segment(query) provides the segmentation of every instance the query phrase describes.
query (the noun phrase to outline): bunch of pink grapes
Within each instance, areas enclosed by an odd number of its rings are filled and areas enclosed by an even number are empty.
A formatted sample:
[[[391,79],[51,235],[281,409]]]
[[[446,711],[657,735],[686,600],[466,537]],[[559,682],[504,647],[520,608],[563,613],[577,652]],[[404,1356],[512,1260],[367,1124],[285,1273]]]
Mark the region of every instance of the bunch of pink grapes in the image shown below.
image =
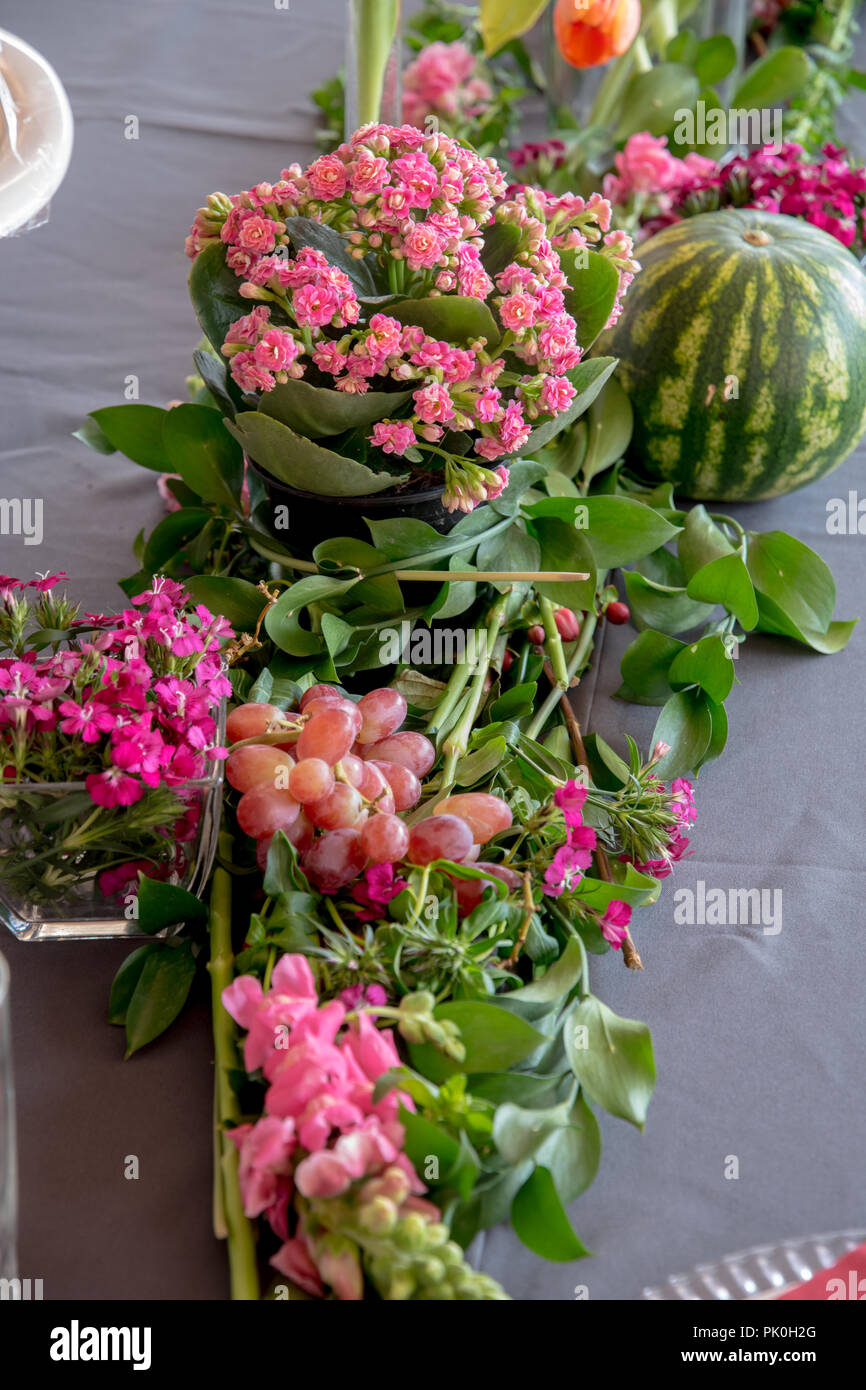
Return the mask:
[[[241,795],[236,809],[240,829],[257,840],[257,861],[263,869],[273,834],[282,830],[296,848],[305,874],[318,890],[332,894],[353,881],[370,866],[402,862],[419,867],[440,859],[458,863],[478,861],[481,844],[512,824],[511,810],[501,798],[487,793],[465,793],[447,797],[431,808],[431,814],[409,826],[400,816],[420,802],[423,779],[435,763],[435,745],[421,733],[401,728],[408,710],[403,695],[391,688],[374,689],[355,703],[334,686],[318,683],[303,693],[297,712],[284,712],[269,704],[249,703],[237,707],[227,716],[226,733],[228,744],[237,744],[226,759],[226,779]],[[284,729],[286,740],[273,738]]]

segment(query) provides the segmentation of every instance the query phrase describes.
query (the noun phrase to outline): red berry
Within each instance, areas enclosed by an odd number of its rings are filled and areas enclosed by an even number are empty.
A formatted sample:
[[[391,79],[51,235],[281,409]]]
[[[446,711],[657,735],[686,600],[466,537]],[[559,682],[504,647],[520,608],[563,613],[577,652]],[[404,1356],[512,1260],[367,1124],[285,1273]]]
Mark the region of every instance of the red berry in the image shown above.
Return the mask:
[[[606,620],[615,625],[622,625],[629,621],[630,615],[630,611],[627,605],[621,601],[613,601],[606,606],[605,613]]]
[[[544,644],[546,635],[544,629],[541,625],[534,625],[528,629],[527,635],[531,643],[535,646],[543,646]]]
[[[503,655],[502,662],[502,669],[503,673],[507,672],[513,663],[514,659],[513,653],[508,649],[506,649]]]
[[[562,607],[555,610],[554,617],[558,632],[563,641],[571,642],[578,639],[580,632],[580,625],[576,614],[569,608]]]

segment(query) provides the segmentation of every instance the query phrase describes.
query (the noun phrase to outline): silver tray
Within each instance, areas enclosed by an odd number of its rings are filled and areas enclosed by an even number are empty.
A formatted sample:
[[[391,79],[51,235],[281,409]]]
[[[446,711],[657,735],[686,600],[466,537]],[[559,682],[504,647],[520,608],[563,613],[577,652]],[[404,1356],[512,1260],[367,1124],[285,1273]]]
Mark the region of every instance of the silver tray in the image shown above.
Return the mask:
[[[808,1280],[823,1269],[829,1268],[855,1247],[866,1242],[866,1230],[849,1230],[827,1234],[797,1238],[773,1245],[765,1245],[727,1256],[716,1263],[699,1265],[689,1274],[671,1276],[663,1284],[644,1288],[641,1298],[648,1300],[726,1301],[771,1299]]]

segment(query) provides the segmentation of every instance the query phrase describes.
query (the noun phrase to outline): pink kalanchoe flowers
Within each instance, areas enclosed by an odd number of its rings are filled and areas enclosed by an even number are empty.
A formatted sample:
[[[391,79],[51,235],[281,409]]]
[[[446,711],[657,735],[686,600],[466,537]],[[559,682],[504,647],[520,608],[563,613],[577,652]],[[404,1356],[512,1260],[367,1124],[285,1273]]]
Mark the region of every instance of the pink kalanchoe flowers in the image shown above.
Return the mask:
[[[599,196],[554,198],[525,189],[506,199],[504,177],[493,159],[484,159],[444,133],[371,123],[304,171],[297,165],[283,171],[277,184],[262,184],[230,198],[213,194],[194,221],[187,248],[192,257],[217,241],[226,247],[226,264],[240,278],[239,295],[256,303],[230,327],[222,345],[233,379],[245,391],[266,393],[298,377],[352,396],[395,396],[394,412],[369,424],[368,442],[386,454],[445,472],[444,506],[466,512],[497,495],[505,481],[478,465],[517,456],[528,444],[536,425],[565,414],[576,393],[568,375],[582,359],[575,321],[566,308],[567,281],[559,257],[593,244],[618,268],[619,300],[636,268],[627,235],[610,229],[610,205]],[[402,299],[433,305],[450,295],[486,303],[493,312],[458,316],[451,342],[426,329],[387,312]],[[292,241],[292,220],[300,216],[339,230],[331,265],[324,252]],[[484,266],[482,231],[494,222],[509,225],[509,262],[494,273]],[[345,269],[347,251],[388,295],[383,309],[374,309]],[[426,61],[430,76],[443,55]]]

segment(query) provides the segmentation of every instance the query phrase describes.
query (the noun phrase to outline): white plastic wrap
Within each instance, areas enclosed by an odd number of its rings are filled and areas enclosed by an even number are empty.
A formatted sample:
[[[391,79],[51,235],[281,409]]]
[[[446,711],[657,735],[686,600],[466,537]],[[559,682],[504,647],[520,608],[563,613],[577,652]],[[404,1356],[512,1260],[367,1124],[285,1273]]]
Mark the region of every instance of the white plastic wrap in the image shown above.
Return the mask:
[[[50,201],[64,178],[71,155],[73,139],[73,119],[68,99],[56,72],[41,55],[20,39],[0,29],[0,237],[22,234],[48,221]]]

